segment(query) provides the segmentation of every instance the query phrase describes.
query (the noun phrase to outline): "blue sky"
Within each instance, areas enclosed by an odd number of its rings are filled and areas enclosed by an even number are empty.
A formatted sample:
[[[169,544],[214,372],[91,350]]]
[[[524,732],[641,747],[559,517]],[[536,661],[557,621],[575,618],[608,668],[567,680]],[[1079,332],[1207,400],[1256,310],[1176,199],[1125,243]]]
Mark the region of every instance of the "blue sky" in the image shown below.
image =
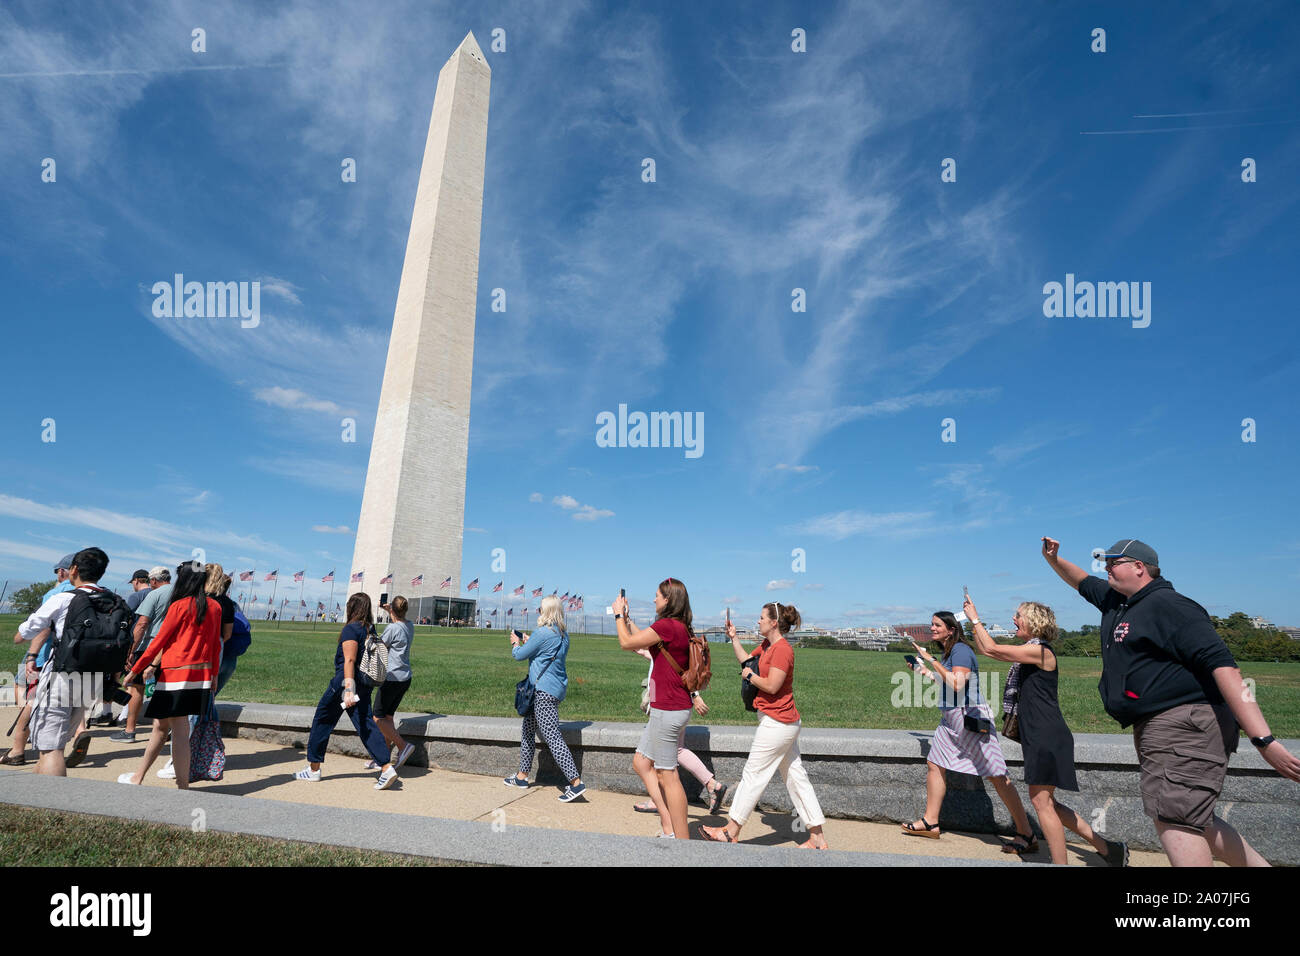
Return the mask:
[[[765,599],[797,604],[807,622],[833,626],[923,621],[970,589],[985,617],[1007,625],[1019,600],[1045,600],[1070,627],[1097,619],[1042,563],[1039,536],[1057,536],[1072,561],[1128,535],[1152,543],[1174,585],[1220,615],[1239,609],[1300,625],[1295,290],[1300,162],[1300,18],[1289,3],[987,5],[928,2],[798,6],[417,3],[9,3],[0,9],[0,261],[7,363],[0,499],[0,569],[18,581],[44,576],[57,556],[93,542],[109,551],[114,584],[138,566],[181,560],[196,546],[231,569],[309,571],[308,598],[323,596],[325,572],[348,573],[375,410],[437,70],[471,29],[493,68],[481,247],[462,584],[474,578],[585,593],[590,614],[626,586],[643,618],[656,582],[670,574],[688,583],[698,621],[715,621],[728,603],[747,622]],[[261,281],[261,321],[154,318],[150,286],[179,272],[199,281]],[[704,453],[596,446],[596,415],[628,409],[704,413]],[[1151,283],[1151,320],[1045,317],[1043,285],[1081,280]],[[357,419],[357,442],[341,441],[341,418]],[[1092,28],[1106,29],[1106,53],[1090,52]],[[357,182],[341,182],[342,158],[356,159]],[[491,572],[492,549],[505,548],[507,572]],[[1242,183],[1242,158],[1256,160],[1257,182]],[[207,52],[191,51],[192,28],[206,30]],[[491,311],[491,289],[506,289],[506,312]],[[943,159],[956,159],[956,182],[940,182]],[[806,30],[806,54],[791,51],[793,28]],[[956,420],[956,442],[941,442],[942,419]],[[1242,442],[1242,419],[1255,419],[1258,440]],[[43,158],[56,160],[56,181],[41,182]],[[656,183],[642,182],[643,158],[655,159]],[[792,289],[805,289],[806,312],[792,312]],[[491,51],[493,28],[505,30],[506,51]]]

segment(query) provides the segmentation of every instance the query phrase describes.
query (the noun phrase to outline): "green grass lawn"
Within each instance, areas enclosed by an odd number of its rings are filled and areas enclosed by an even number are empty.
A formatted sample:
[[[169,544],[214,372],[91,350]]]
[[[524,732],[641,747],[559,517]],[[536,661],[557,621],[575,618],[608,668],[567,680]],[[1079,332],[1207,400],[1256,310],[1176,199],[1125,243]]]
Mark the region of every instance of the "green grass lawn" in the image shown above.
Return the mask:
[[[932,730],[937,721],[935,707],[908,700],[895,675],[911,677],[898,653],[809,648],[796,650],[795,698],[805,726]],[[401,707],[405,711],[513,717],[513,687],[525,674],[525,665],[512,661],[505,631],[456,630],[419,626],[412,647],[413,684]],[[338,625],[254,622],[254,641],[223,694],[224,699],[313,706],[331,679]],[[648,664],[640,657],[620,650],[613,636],[573,635],[567,662],[570,689],[561,709],[561,719],[640,722],[639,699]],[[1075,733],[1118,733],[1121,729],[1103,712],[1096,688],[1101,666],[1099,658],[1061,658],[1060,701],[1067,723]],[[1300,664],[1244,663],[1243,675],[1256,681],[1257,698],[1277,736],[1300,737]],[[745,712],[739,698],[739,671],[728,645],[713,644],[714,683],[704,696],[712,711],[702,723],[750,725],[756,716]],[[998,674],[999,699],[1007,666],[982,657],[980,670]],[[16,615],[0,615],[0,629],[11,636],[19,622]],[[0,663],[14,667],[23,652],[16,647]]]
[[[192,867],[295,866],[366,867],[444,865],[469,865],[409,856],[217,832],[194,833],[188,828],[0,804],[0,857],[7,866],[183,866]]]

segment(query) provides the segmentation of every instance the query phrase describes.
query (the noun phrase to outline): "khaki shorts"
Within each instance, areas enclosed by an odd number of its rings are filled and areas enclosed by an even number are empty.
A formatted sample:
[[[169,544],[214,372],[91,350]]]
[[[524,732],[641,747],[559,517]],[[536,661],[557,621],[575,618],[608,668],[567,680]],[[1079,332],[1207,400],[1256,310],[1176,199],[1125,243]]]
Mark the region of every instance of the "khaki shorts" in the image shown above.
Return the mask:
[[[1238,727],[1230,709],[1224,705],[1212,706],[1207,703],[1181,704],[1134,724],[1134,741],[1140,763],[1140,786],[1144,809],[1148,816],[1159,822],[1201,830],[1210,826],[1226,774],[1228,755],[1237,749]]]

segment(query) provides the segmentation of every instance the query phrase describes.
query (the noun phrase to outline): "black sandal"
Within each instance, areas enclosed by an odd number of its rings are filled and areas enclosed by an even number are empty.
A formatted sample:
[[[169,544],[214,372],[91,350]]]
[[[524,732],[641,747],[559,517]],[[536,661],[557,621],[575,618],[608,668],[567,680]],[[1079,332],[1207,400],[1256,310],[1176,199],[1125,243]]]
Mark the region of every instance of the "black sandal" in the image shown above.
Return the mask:
[[[905,835],[921,837],[932,839],[939,839],[941,835],[939,832],[931,832],[939,830],[939,823],[929,824],[922,815],[920,819],[924,829],[917,828],[911,822],[902,824],[901,829]]]
[[[1017,833],[1012,842],[1006,843],[1002,845],[1002,852],[1011,854],[1020,855],[1028,853],[1036,853],[1039,849],[1039,845],[1037,840],[1032,834],[1024,835]],[[1019,840],[1024,841],[1024,846],[1018,845],[1014,840]]]

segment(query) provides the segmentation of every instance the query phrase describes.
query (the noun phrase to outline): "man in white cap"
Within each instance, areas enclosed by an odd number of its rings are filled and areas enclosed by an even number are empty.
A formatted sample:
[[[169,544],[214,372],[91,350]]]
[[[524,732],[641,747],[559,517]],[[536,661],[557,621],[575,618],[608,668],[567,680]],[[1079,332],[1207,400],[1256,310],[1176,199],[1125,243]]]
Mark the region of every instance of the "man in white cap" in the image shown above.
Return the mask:
[[[1239,724],[1265,761],[1290,780],[1300,781],[1300,761],[1270,734],[1264,715],[1243,683],[1237,664],[1202,606],[1175,591],[1161,574],[1156,550],[1136,539],[1123,539],[1093,557],[1106,563],[1107,581],[1089,575],[1080,567],[1059,557],[1060,542],[1044,536],[1041,553],[1057,574],[1102,612],[1101,635],[1103,669],[1099,689],[1105,710],[1124,727],[1132,725],[1140,767],[1141,793],[1145,812],[1151,817],[1166,854],[1173,866],[1211,866],[1215,857],[1231,865],[1268,866],[1266,862],[1233,827],[1213,812],[1226,776],[1229,755],[1237,749]]]

